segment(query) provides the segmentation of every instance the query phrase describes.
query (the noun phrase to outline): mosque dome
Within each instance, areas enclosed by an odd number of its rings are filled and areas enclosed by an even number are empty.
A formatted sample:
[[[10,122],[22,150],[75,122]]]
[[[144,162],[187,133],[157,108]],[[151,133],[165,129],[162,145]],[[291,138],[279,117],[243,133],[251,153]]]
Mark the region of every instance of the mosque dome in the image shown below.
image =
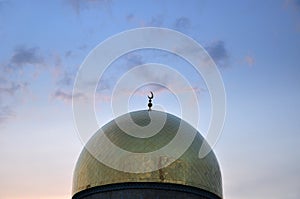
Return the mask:
[[[74,199],[89,198],[83,195],[90,194],[96,190],[119,190],[132,188],[132,194],[134,190],[131,184],[134,184],[135,188],[146,188],[161,189],[166,189],[187,190],[191,192],[203,192],[205,196],[196,198],[205,198],[209,199],[214,198],[219,199],[223,198],[222,193],[222,183],[220,167],[213,151],[203,158],[199,158],[198,154],[201,146],[206,141],[197,130],[185,121],[171,114],[158,111],[141,110],[125,114],[106,124],[92,136],[82,151],[75,167],[73,178],[73,185],[72,194]],[[185,137],[193,135],[190,132],[196,132],[191,142],[188,146],[179,157],[168,157],[177,153],[167,153],[160,155],[159,160],[166,162],[170,160],[167,166],[151,170],[147,170],[146,166],[144,172],[133,172],[129,169],[139,169],[143,166],[137,167],[136,165],[138,161],[132,161],[129,154],[139,154],[138,159],[147,161],[148,166],[152,168],[158,164],[154,159],[145,158],[145,154],[149,154],[171,144],[177,135],[179,129],[184,131],[180,138],[184,142]],[[122,149],[129,153],[120,153],[115,163],[108,164],[98,158],[96,154],[104,154],[108,157],[114,158],[110,152],[110,148],[103,145],[102,141],[104,137],[110,141],[113,145]],[[141,138],[127,133],[132,128],[129,117],[136,124],[142,127],[148,126],[147,130],[150,135]],[[151,130],[155,127],[156,123],[160,122],[165,118],[163,125],[153,136]],[[124,164],[124,170],[113,166],[120,163]],[[128,130],[119,126],[123,126],[127,124]],[[174,147],[170,149],[176,152],[177,148]],[[149,127],[150,121],[154,126]],[[127,197],[130,198],[144,198],[142,197]],[[111,197],[98,197],[101,198],[115,198]],[[195,197],[183,197],[182,198],[193,198]],[[144,197],[148,199],[153,197]],[[118,198],[124,197],[114,197]]]

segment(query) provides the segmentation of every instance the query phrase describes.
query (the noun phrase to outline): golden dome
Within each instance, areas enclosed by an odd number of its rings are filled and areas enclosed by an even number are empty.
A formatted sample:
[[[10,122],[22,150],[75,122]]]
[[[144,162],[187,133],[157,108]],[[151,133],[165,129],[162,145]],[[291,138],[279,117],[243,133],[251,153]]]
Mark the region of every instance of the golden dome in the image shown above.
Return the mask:
[[[73,177],[73,195],[89,188],[116,183],[137,182],[148,182],[171,183],[190,186],[202,189],[217,195],[222,199],[222,182],[220,169],[216,158],[212,150],[205,158],[198,158],[199,149],[204,140],[200,133],[186,122],[175,116],[170,114],[158,111],[136,111],[121,116],[105,125],[97,132],[93,136],[89,141],[83,150],[80,156],[75,169]],[[184,125],[184,135],[189,135],[189,132],[195,131],[197,132],[192,142],[179,158],[175,158],[168,166],[160,168],[154,171],[140,172],[135,173],[131,172],[120,171],[120,169],[115,169],[100,161],[90,153],[90,148],[94,151],[111,150],[100,143],[104,135],[116,146],[135,154],[140,153],[138,157],[143,159],[143,153],[147,153],[158,150],[171,142],[176,135],[180,125]],[[156,122],[155,118],[159,118],[163,115],[167,116],[163,126],[157,134],[146,138],[139,138],[128,134],[123,131],[118,124],[122,123],[125,124],[128,122],[128,116],[130,116],[134,122],[140,126],[146,126],[151,122]],[[136,161],[127,161],[129,156],[120,154],[118,161],[124,163],[128,167],[135,168]],[[160,160],[168,159],[167,155],[160,156]],[[150,164],[157,164],[152,162],[150,158]],[[152,115],[151,119],[148,115]]]

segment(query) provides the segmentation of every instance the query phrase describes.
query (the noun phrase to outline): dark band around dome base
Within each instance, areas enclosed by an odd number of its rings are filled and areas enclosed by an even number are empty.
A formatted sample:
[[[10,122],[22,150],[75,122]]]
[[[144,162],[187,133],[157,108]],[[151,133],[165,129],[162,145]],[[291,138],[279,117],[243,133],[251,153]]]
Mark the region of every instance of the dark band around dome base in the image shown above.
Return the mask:
[[[212,193],[202,189],[194,187],[177,184],[166,183],[148,182],[130,182],[128,183],[121,183],[105,185],[89,188],[75,194],[71,199],[97,199],[95,198],[108,199],[116,198],[125,199],[151,199],[149,198],[158,199],[180,199],[184,198],[193,199],[221,199],[220,197]]]

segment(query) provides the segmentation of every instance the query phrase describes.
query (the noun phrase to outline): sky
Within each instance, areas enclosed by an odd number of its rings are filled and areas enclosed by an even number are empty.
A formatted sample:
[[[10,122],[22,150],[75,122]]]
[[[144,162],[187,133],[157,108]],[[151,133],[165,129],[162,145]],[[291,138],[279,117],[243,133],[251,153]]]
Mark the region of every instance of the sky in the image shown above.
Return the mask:
[[[192,38],[203,46],[217,65],[224,83],[226,94],[226,117],[223,131],[214,149],[222,170],[224,199],[261,199],[265,198],[282,199],[296,199],[300,198],[300,41],[300,0],[233,0],[229,1],[201,0],[167,0],[163,1],[155,0],[140,1],[136,0],[69,0],[37,1],[0,0],[0,188],[0,199],[64,199],[71,198],[72,174],[83,144],[78,135],[74,121],[72,107],[72,91],[77,72],[86,57],[97,45],[113,35],[135,28],[152,27],[167,28],[178,31]],[[128,53],[113,62],[101,77],[97,88],[95,105],[97,121],[100,127],[114,118],[110,104],[114,86],[124,73],[137,65],[152,62],[167,64],[178,71],[188,79],[197,95],[201,115],[197,129],[205,135],[212,112],[209,92],[203,78],[186,62],[173,54],[156,50],[147,49]],[[148,91],[153,90],[155,97],[153,103],[161,105],[165,111],[180,116],[180,104],[175,96],[193,91],[184,88],[173,93],[166,88],[154,84],[142,86],[129,96],[128,111],[146,109]],[[167,77],[164,83],[172,85]]]

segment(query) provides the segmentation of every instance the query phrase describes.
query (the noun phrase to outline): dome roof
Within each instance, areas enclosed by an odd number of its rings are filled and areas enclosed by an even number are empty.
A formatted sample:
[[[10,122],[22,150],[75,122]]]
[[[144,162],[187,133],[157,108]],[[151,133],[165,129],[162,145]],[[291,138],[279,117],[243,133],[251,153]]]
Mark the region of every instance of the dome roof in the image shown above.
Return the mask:
[[[204,140],[200,133],[194,128],[186,122],[175,116],[164,112],[156,111],[145,111],[147,110],[128,113],[119,117],[103,126],[99,131],[95,133],[81,153],[76,166],[73,177],[73,195],[84,190],[94,187],[110,184],[132,182],[146,182],[169,183],[191,186],[202,189],[217,195],[222,199],[222,183],[221,174],[217,159],[212,150],[208,155],[203,158],[198,157],[199,150]],[[120,153],[116,164],[124,164],[126,168],[141,168],[141,165],[136,166],[136,162],[129,158],[130,154],[140,154],[139,159],[146,161],[144,154],[148,154],[170,144],[178,134],[178,129],[182,126],[184,131],[183,136],[190,136],[189,132],[196,132],[195,137],[191,142],[186,150],[178,157],[173,157],[173,160],[165,166],[152,171],[145,170],[145,172],[133,172],[123,171],[113,167],[97,158],[97,152],[107,152],[107,157],[113,157],[109,152],[110,148],[102,145],[101,141],[105,137],[116,146],[130,153]],[[120,124],[125,124],[129,123],[128,116],[139,126],[149,126],[150,121],[157,124],[162,117],[165,116],[164,124],[156,134],[152,135],[150,131],[152,127],[147,130],[151,136],[142,138],[128,134],[128,128],[124,133],[124,128],[120,127]],[[159,160],[167,162],[167,160],[172,159],[168,153],[164,155],[160,155]],[[151,158],[147,160],[147,165],[154,166],[158,164]],[[184,141],[185,137],[179,138]],[[173,151],[177,150],[176,146]]]

